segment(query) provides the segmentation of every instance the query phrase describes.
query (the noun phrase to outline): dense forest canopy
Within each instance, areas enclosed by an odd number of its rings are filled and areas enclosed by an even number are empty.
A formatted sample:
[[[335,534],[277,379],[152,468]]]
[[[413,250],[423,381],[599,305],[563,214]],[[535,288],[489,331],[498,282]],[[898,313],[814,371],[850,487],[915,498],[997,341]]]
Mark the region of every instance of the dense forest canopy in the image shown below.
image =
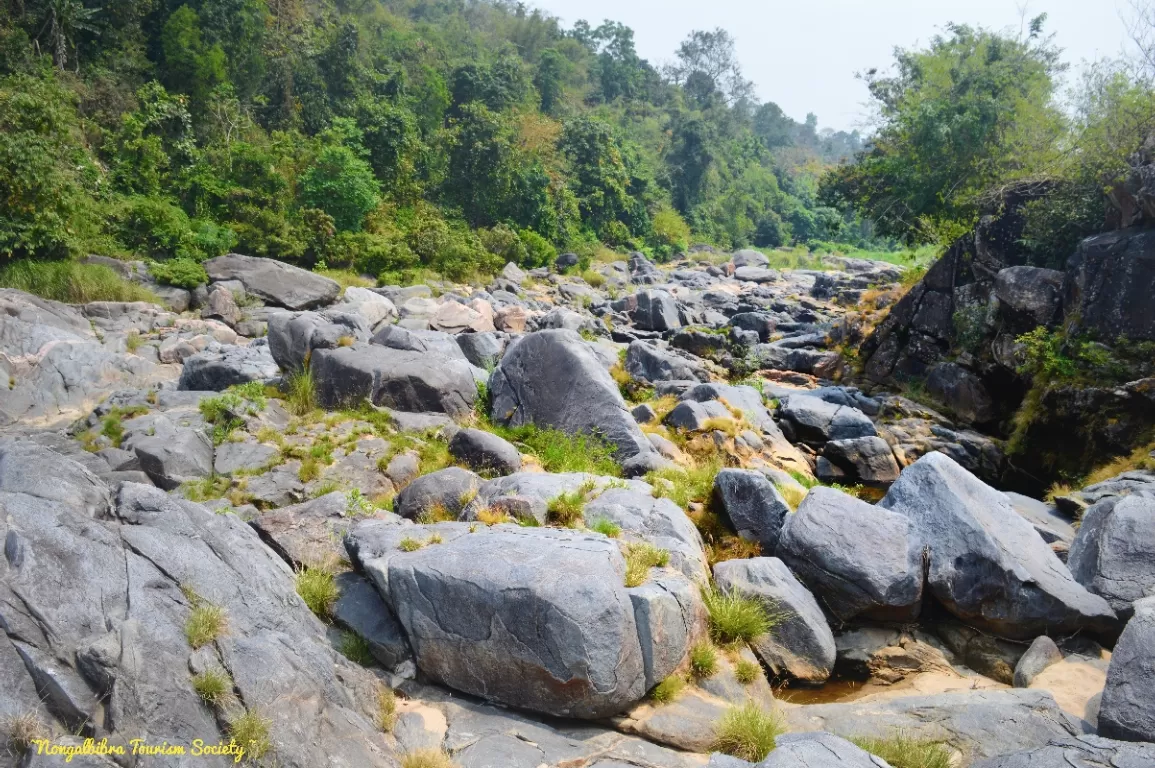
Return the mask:
[[[349,267],[374,276],[429,268],[454,278],[492,271],[509,259],[530,267],[547,263],[559,248],[588,251],[599,244],[643,249],[660,258],[686,249],[692,238],[726,247],[833,241],[859,245],[880,244],[848,205],[820,205],[817,182],[823,170],[863,148],[859,134],[819,130],[815,115],[796,123],[774,103],[758,104],[738,63],[727,31],[692,31],[662,72],[637,55],[632,30],[618,23],[560,25],[558,20],[522,4],[485,0],[46,0],[3,0],[0,16],[0,251],[10,257],[58,258],[87,253],[152,258],[169,279],[196,279],[199,261],[232,250],[302,263]]]

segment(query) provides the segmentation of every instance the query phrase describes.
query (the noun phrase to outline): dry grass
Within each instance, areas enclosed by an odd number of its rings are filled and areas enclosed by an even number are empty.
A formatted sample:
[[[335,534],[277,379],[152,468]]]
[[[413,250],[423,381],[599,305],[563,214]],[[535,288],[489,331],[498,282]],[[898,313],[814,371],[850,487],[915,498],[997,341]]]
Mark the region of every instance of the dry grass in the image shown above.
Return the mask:
[[[1129,455],[1119,457],[1097,468],[1090,473],[1083,482],[1084,486],[1093,485],[1110,479],[1124,472],[1140,469],[1155,470],[1155,459],[1150,455],[1155,449],[1155,442],[1137,448]]]
[[[272,749],[271,732],[272,721],[259,715],[256,710],[250,710],[233,720],[229,727],[229,736],[245,749],[245,758],[251,760],[260,759]]]
[[[398,548],[403,552],[414,552],[424,547],[425,543],[411,537],[404,537],[398,544]]]
[[[22,755],[29,751],[37,741],[48,739],[51,735],[48,729],[35,712],[26,712],[21,714],[9,716],[0,721],[0,729],[3,733],[8,751],[17,755]]]
[[[660,549],[646,543],[631,543],[626,546],[625,556],[626,566],[625,586],[629,588],[639,586],[645,582],[648,577],[649,569],[653,567],[666,567],[669,562],[669,551]]]
[[[448,754],[438,749],[413,751],[401,757],[400,763],[402,768],[457,768],[456,764],[452,761]]]
[[[227,631],[227,615],[223,608],[204,601],[200,601],[193,605],[185,627],[186,637],[192,649],[197,649],[213,642]]]
[[[499,509],[493,509],[489,507],[484,507],[476,512],[475,516],[477,521],[485,525],[490,526],[505,523],[510,523],[515,522],[513,518],[503,511]]]
[[[383,686],[378,690],[377,711],[377,725],[385,733],[391,732],[396,722],[397,716],[397,700],[395,692],[389,687]]]

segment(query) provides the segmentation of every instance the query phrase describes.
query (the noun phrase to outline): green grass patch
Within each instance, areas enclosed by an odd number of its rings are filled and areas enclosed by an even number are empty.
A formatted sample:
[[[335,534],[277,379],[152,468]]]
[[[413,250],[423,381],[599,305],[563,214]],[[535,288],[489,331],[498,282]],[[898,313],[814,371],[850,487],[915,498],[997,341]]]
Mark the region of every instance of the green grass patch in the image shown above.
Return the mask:
[[[339,597],[340,593],[335,581],[335,575],[330,568],[302,566],[295,575],[295,586],[298,594],[313,613],[323,620],[328,620],[333,605]]]
[[[357,664],[367,667],[375,665],[375,658],[372,654],[371,647],[368,641],[357,633],[347,631],[342,633],[338,650],[345,657]]]
[[[587,491],[584,486],[576,490],[561,494],[549,501],[547,505],[547,520],[550,524],[569,528],[576,527],[582,520],[584,507],[586,502],[585,497]]]
[[[626,546],[625,558],[626,564],[625,584],[627,588],[639,586],[645,582],[648,577],[649,569],[653,567],[666,567],[669,563],[669,552],[646,543],[631,543]]]
[[[775,712],[768,712],[760,707],[752,700],[739,707],[733,707],[726,712],[716,726],[713,750],[752,762],[764,760],[776,746],[776,739],[786,731],[780,717]]]
[[[597,532],[610,538],[617,538],[621,532],[621,527],[615,523],[605,518],[598,518],[592,522],[589,527],[591,531]]]
[[[723,592],[716,589],[702,589],[702,597],[709,616],[710,636],[718,643],[729,644],[741,641],[748,642],[769,632],[774,624],[773,618],[760,601],[732,592]]]
[[[695,643],[689,651],[690,673],[696,679],[705,679],[711,677],[717,672],[718,664],[717,650],[713,644],[705,640]]]
[[[192,677],[193,689],[205,704],[212,707],[218,706],[225,701],[232,691],[232,681],[224,671],[213,669],[209,669]]]
[[[685,688],[685,680],[679,676],[674,675],[667,678],[654,687],[650,692],[649,698],[656,703],[661,704],[668,703],[676,698],[679,693]]]
[[[231,722],[228,730],[231,737],[236,743],[245,749],[245,760],[258,760],[272,749],[271,732],[272,721],[259,715],[256,710],[249,710]]]
[[[17,260],[0,267],[0,287],[18,289],[47,299],[74,304],[81,304],[97,301],[111,301],[120,302],[143,301],[160,304],[160,298],[140,285],[130,282],[106,265],[86,264],[74,261],[41,261]]]
[[[735,679],[741,684],[746,685],[751,684],[757,680],[761,669],[758,664],[747,659],[739,659],[734,668]]]
[[[556,429],[526,425],[518,427],[497,427],[487,423],[481,426],[517,445],[522,452],[535,456],[547,472],[560,473],[581,472],[615,477],[621,475],[621,468],[613,456],[613,447],[599,438],[584,434],[571,435]]]
[[[287,378],[285,384],[285,403],[288,410],[296,416],[304,416],[317,409],[317,402],[315,381],[310,369],[307,365],[301,370],[290,374]]]
[[[692,502],[706,503],[710,500],[716,475],[722,468],[721,458],[711,457],[690,468],[667,468],[650,472],[645,477],[645,481],[654,487],[654,497],[670,499],[684,509]]]
[[[862,737],[848,739],[864,750],[885,760],[894,768],[952,768],[953,764],[951,751],[941,743],[910,738],[903,734],[899,733],[886,738]]]
[[[198,649],[214,641],[227,631],[227,615],[223,608],[199,599],[193,606],[185,626],[186,637],[192,649]]]

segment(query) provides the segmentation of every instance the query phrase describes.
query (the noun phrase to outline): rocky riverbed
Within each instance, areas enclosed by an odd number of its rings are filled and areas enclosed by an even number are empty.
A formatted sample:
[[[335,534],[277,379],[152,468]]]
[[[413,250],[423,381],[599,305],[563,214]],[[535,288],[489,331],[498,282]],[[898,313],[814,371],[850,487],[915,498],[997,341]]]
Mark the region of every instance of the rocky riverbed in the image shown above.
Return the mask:
[[[132,756],[130,743],[242,742],[254,764],[309,767],[417,765],[414,755],[443,755],[462,768],[884,767],[882,741],[936,742],[959,768],[1133,768],[1155,765],[1155,476],[1139,469],[1070,493],[1059,507],[1005,490],[1005,444],[934,405],[857,374],[854,352],[892,306],[910,312],[909,283],[899,266],[827,256],[822,270],[773,270],[763,253],[701,250],[661,267],[639,254],[572,273],[509,266],[488,286],[347,287],[293,266],[232,254],[206,263],[209,286],[163,292],[166,303],[62,305],[10,290],[0,291],[0,357],[9,385],[0,389],[0,629],[0,767],[64,764],[36,744],[81,745],[86,738],[129,747],[126,755],[79,755],[71,765],[228,765],[234,756]],[[754,763],[721,753],[728,720],[743,712],[778,723],[777,749]],[[763,607],[771,628],[734,639],[719,620],[716,601],[730,597]]]

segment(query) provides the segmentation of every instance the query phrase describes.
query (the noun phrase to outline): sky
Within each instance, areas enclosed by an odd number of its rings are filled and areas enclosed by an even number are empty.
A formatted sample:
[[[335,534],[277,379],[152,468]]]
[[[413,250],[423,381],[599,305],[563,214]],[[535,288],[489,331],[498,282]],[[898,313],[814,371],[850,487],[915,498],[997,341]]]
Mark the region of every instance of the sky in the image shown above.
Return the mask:
[[[735,37],[737,51],[745,76],[756,83],[759,100],[776,102],[789,116],[801,121],[809,111],[819,116],[819,126],[845,130],[868,128],[867,91],[854,74],[875,67],[886,69],[893,61],[893,47],[914,47],[926,43],[949,22],[966,23],[996,29],[1020,29],[1022,0],[706,0],[529,0],[528,5],[539,7],[561,18],[567,27],[583,17],[595,25],[608,18],[633,27],[638,54],[655,65],[673,60],[676,48],[691,30],[723,27]],[[1078,72],[1085,62],[1119,55],[1128,43],[1127,26],[1131,0],[1029,0],[1026,6],[1027,17],[1048,13],[1045,30],[1054,33],[1073,74]]]

